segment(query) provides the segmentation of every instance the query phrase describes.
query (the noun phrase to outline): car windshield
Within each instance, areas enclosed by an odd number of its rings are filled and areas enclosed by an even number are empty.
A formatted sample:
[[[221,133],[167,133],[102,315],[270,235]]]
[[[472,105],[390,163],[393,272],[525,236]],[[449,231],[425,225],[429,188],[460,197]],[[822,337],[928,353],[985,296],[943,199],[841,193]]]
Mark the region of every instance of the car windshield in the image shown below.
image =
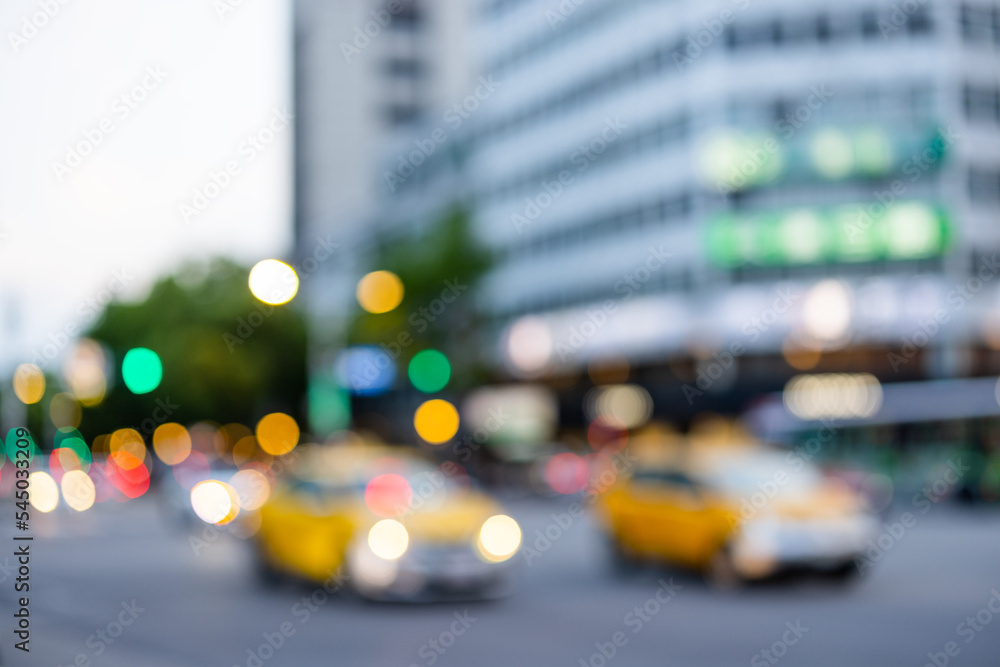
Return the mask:
[[[816,487],[822,479],[822,475],[814,466],[788,463],[784,456],[775,454],[743,458],[725,463],[708,476],[711,484],[725,491],[744,495],[762,490],[762,485],[775,484],[776,493],[784,495],[794,495],[808,492]]]
[[[439,507],[447,497],[456,497],[465,493],[469,486],[467,475],[452,474],[452,469],[435,467],[423,461],[393,459],[381,461],[372,466],[337,477],[327,477],[299,480],[293,484],[294,491],[299,495],[325,504],[353,497],[362,498],[371,506],[404,507],[415,510]]]

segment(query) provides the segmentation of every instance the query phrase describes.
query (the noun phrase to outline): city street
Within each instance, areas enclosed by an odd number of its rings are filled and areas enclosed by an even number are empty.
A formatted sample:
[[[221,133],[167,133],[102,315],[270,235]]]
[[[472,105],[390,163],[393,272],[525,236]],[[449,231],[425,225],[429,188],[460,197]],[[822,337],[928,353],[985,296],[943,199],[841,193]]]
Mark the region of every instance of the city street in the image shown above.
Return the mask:
[[[1000,654],[1000,619],[976,631],[960,624],[985,609],[1000,581],[1000,515],[944,505],[933,508],[893,543],[871,572],[847,587],[821,579],[779,581],[730,593],[716,592],[689,575],[651,570],[616,576],[608,566],[598,532],[590,520],[579,520],[564,529],[548,528],[557,538],[529,564],[522,557],[512,596],[496,602],[423,605],[371,604],[342,595],[317,595],[311,608],[301,602],[316,589],[290,586],[267,590],[255,581],[248,546],[226,534],[204,546],[197,556],[186,534],[167,521],[153,497],[122,505],[110,502],[78,515],[61,508],[52,515],[33,514],[35,538],[32,548],[32,630],[30,659],[11,653],[10,613],[5,615],[2,651],[4,665],[194,666],[421,665],[677,665],[692,667],[735,665],[925,665],[934,652],[939,662],[965,667],[995,665]],[[529,499],[507,503],[512,514],[523,524],[529,547],[570,501]],[[13,582],[9,573],[0,586],[4,608],[10,610]],[[671,579],[682,588],[672,593],[662,585]],[[265,635],[280,648],[270,650]]]

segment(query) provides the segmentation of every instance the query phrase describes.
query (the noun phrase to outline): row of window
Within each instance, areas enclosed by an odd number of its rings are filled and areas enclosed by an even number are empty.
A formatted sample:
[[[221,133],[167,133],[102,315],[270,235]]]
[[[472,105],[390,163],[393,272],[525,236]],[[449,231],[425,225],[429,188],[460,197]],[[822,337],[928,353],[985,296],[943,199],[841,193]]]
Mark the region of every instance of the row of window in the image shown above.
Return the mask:
[[[607,96],[638,81],[660,75],[667,71],[678,69],[677,58],[686,59],[688,43],[686,37],[671,45],[661,46],[641,54],[632,60],[609,67],[591,77],[556,92],[548,98],[536,101],[532,106],[523,108],[482,128],[477,137],[478,140],[490,140],[546,117],[560,115],[573,108],[582,106],[597,98]],[[930,28],[929,17],[924,21],[919,11],[908,17],[903,27],[911,34],[920,35]],[[745,30],[731,25],[727,31],[727,42],[734,48],[740,48],[754,42],[740,31]],[[815,26],[830,25],[829,20],[816,19]],[[767,34],[786,34],[774,29],[771,23]],[[858,26],[867,25],[859,17]],[[817,26],[815,33],[820,34]]]
[[[918,260],[880,260],[865,262],[836,263],[832,262],[806,265],[795,265],[766,267],[754,266],[746,266],[730,269],[728,273],[732,283],[774,282],[788,280],[881,276],[907,273],[922,274],[940,273],[943,269],[943,260],[940,256]]]
[[[544,52],[558,50],[562,45],[577,40],[580,35],[593,28],[605,26],[615,14],[621,15],[645,3],[658,2],[662,0],[610,0],[597,5],[578,5],[570,16],[556,15],[566,20],[544,25],[545,27],[510,50],[505,52],[487,64],[486,70],[498,76],[508,69],[535,58]],[[558,12],[558,8],[550,10]]]
[[[559,229],[531,236],[507,247],[500,253],[501,257],[525,257],[562,252],[577,246],[592,242],[596,239],[656,226],[667,222],[687,219],[692,209],[692,195],[686,192],[669,197],[662,197],[652,201],[640,203],[618,210],[595,215],[568,229]]]
[[[541,312],[547,312],[602,303],[607,299],[620,300],[623,296],[622,292],[616,292],[614,283],[605,285],[575,286],[553,293],[526,296],[513,308],[492,314],[500,321]],[[642,284],[640,289],[635,292],[636,296],[649,296],[665,293],[691,292],[694,286],[694,279],[689,269],[673,270],[665,268],[652,273],[649,281]]]
[[[805,103],[813,93],[806,91],[801,99],[783,98],[755,101],[735,98],[726,105],[726,124],[742,128],[769,128],[780,139],[795,131],[815,116],[821,116],[824,123],[839,122],[845,125],[878,122],[899,127],[908,121],[920,126],[926,125],[934,117],[934,90],[929,85],[900,83],[890,90],[884,87],[828,91],[829,99],[821,102],[823,108],[815,111]],[[611,144],[587,167],[593,169],[612,164],[616,161],[642,152],[662,150],[665,146],[679,144],[694,133],[692,115],[685,112],[671,118],[664,118],[644,126],[627,130],[625,135]],[[563,170],[576,171],[571,159],[557,161],[519,173],[504,180],[490,184],[478,194],[485,199],[500,199],[538,190],[543,182],[556,180]]]
[[[854,13],[791,17],[752,24],[727,26],[725,42],[731,50],[768,43],[777,45],[810,42],[823,43],[861,39],[866,40],[880,39],[901,34],[918,35],[930,34],[934,27],[930,7],[926,5],[919,6],[911,13],[906,13],[896,4],[881,11],[870,9]],[[537,58],[544,53],[558,49],[563,43],[578,39],[587,29],[607,23],[611,14],[621,15],[646,3],[655,2],[659,0],[621,0],[592,7],[585,12],[581,9],[568,18],[566,24],[560,23],[557,31],[540,30],[512,49],[498,56],[488,64],[487,70],[499,75],[505,70]],[[964,33],[980,35],[985,24],[989,33],[994,14],[989,10],[963,6],[960,13]],[[695,40],[704,29],[700,24],[682,40],[687,47],[688,36]]]
[[[925,4],[909,15],[903,14],[894,18],[881,16],[875,10],[864,10],[860,14],[824,15],[779,19],[755,23],[739,23],[727,26],[724,44],[732,51],[761,47],[797,46],[806,43],[826,43],[859,39],[874,40],[895,37],[898,33],[914,36],[930,35],[933,31],[933,22],[928,8]]]
[[[537,101],[533,106],[524,108],[481,129],[477,136],[477,140],[490,139],[550,115],[559,115],[574,107],[579,107],[595,98],[609,95],[615,91],[633,84],[640,80],[657,75],[670,68],[675,67],[672,57],[673,52],[682,47],[681,42],[673,45],[660,47],[631,61],[611,66],[589,78],[575,83],[568,88],[558,91],[548,99]]]
[[[671,118],[663,118],[636,129],[627,129],[623,135],[608,143],[604,143],[600,153],[594,153],[593,160],[579,151],[567,159],[560,159],[528,171],[519,173],[509,179],[491,185],[489,190],[481,193],[483,197],[508,198],[519,191],[540,189],[543,182],[558,181],[561,173],[568,170],[574,176],[579,172],[605,166],[626,157],[638,154],[642,152],[659,150],[668,145],[679,142],[690,135],[690,120],[685,112]]]
[[[883,260],[868,262],[775,267],[742,267],[727,271],[732,284],[769,282],[810,279],[887,276],[905,274],[927,275],[940,274],[944,269],[944,260],[940,256],[921,260],[895,261]],[[623,294],[615,292],[614,285],[600,285],[569,289],[552,294],[529,296],[520,301],[515,308],[491,314],[499,322],[527,315],[601,303],[608,299],[620,299]],[[676,272],[664,270],[655,273],[652,280],[642,285],[641,292],[643,296],[661,293],[691,293],[695,288],[695,280],[689,268]],[[970,266],[972,272],[982,265],[982,257],[990,258],[989,254],[979,253],[973,256]]]

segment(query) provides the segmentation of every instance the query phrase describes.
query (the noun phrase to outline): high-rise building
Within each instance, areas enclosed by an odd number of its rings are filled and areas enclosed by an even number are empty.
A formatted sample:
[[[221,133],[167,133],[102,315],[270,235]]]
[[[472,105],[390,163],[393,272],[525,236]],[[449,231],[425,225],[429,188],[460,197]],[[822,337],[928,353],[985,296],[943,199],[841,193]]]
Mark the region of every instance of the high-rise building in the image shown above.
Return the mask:
[[[339,252],[337,261],[312,261],[326,256],[331,243],[342,249],[363,233],[378,205],[382,186],[377,152],[397,133],[404,134],[423,117],[441,112],[447,103],[468,87],[473,73],[467,51],[471,7],[461,0],[295,0],[296,193],[295,198],[296,256],[306,274],[304,293],[315,316],[320,319],[341,309],[352,288],[340,289],[342,275],[352,275],[352,254]]]
[[[457,197],[474,203],[476,232],[498,260],[478,296],[496,334],[495,363],[516,377],[580,374],[591,362],[626,360],[660,406],[679,411],[735,407],[750,393],[777,388],[801,370],[870,370],[886,380],[997,372],[1000,334],[994,253],[1000,249],[1000,50],[1000,15],[993,5],[942,0],[853,0],[833,6],[821,2],[616,0],[492,0],[481,3],[472,40],[483,81],[499,89],[480,95],[444,149],[415,165],[404,152],[435,128],[425,124],[395,143],[376,171],[392,190],[373,215],[372,234],[396,234]]]

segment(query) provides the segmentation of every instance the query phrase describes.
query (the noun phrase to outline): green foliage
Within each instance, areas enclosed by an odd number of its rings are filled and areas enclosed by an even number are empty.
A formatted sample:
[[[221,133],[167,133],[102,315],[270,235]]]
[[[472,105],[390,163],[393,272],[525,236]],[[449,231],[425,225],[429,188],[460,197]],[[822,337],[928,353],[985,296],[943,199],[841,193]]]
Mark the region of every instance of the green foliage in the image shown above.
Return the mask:
[[[164,404],[173,406],[167,420],[187,424],[204,419],[221,423],[240,422],[252,428],[262,415],[275,409],[287,412],[299,419],[306,388],[306,329],[302,318],[288,306],[271,307],[254,300],[246,284],[248,270],[225,260],[215,260],[208,265],[188,265],[176,275],[160,280],[141,303],[111,303],[87,336],[105,343],[113,353],[115,383],[102,405],[85,410],[81,429],[89,437],[123,427],[133,427],[150,434],[151,419],[163,414]],[[121,379],[121,359],[132,347],[148,347],[157,353],[163,363],[163,380],[159,387],[149,394],[137,396],[128,391]]]
[[[404,284],[404,299],[400,306],[388,313],[375,315],[364,312],[359,307],[347,330],[350,344],[374,344],[401,347],[399,361],[402,378],[406,376],[405,366],[416,353],[429,348],[439,349],[452,360],[457,384],[468,384],[478,372],[480,323],[476,313],[473,292],[476,283],[491,266],[491,258],[488,252],[477,244],[470,231],[470,217],[466,209],[454,208],[420,237],[381,241],[373,256],[370,270],[388,270],[398,275]],[[454,296],[453,303],[443,303],[443,292],[449,300]]]

